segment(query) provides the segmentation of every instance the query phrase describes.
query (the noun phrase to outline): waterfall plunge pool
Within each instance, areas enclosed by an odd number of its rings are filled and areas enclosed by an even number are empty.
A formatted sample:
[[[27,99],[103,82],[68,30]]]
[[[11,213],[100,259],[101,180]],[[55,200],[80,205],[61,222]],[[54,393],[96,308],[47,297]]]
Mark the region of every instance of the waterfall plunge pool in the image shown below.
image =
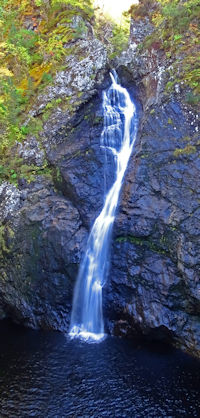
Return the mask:
[[[200,417],[200,361],[194,359],[173,348],[158,344],[108,337],[99,344],[90,344],[77,340],[72,340],[60,333],[35,331],[17,326],[3,321],[0,325],[1,338],[0,345],[0,416],[12,418],[47,417],[51,418],[74,417],[134,417],[138,418],[147,417]]]

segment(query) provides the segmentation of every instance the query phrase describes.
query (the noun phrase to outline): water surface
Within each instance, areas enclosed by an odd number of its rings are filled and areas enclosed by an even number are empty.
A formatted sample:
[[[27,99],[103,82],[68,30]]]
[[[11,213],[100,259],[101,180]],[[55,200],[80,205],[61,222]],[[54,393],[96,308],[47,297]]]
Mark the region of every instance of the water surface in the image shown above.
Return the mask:
[[[174,349],[158,344],[139,342],[109,337],[99,344],[90,344],[75,340],[70,341],[67,337],[59,333],[36,331],[25,329],[3,322],[0,325],[1,340],[0,345],[0,417],[4,418],[25,417],[115,417],[119,418],[124,417],[200,417],[200,362]]]

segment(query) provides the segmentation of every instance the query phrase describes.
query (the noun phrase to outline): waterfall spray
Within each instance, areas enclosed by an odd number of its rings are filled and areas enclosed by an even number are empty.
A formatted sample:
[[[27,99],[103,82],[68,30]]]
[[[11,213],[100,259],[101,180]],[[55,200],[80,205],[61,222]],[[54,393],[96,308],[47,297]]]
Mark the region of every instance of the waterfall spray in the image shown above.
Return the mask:
[[[96,219],[91,230],[88,240],[85,254],[81,264],[75,287],[69,335],[72,337],[79,337],[86,340],[101,340],[104,336],[104,325],[102,307],[102,289],[106,281],[108,260],[111,236],[117,206],[124,175],[132,150],[136,137],[137,125],[135,104],[131,101],[128,91],[119,84],[117,80],[117,75],[115,71],[110,74],[112,83],[109,89],[103,93],[104,127],[101,136],[101,146],[108,152],[112,153],[114,160],[115,179],[113,184],[107,194],[102,211]]]

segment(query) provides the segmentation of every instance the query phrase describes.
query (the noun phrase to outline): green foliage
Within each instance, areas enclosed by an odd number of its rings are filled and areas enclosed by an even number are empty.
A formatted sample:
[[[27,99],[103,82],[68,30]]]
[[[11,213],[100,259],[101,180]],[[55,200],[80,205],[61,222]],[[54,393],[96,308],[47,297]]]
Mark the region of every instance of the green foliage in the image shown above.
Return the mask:
[[[83,21],[74,29],[72,23],[74,16],[80,16],[84,19],[89,20],[93,17],[92,0],[33,0],[0,0],[0,132],[1,136],[0,143],[0,157],[4,163],[0,170],[1,179],[8,179],[15,182],[21,174],[9,171],[15,169],[7,163],[11,157],[11,149],[16,141],[22,141],[29,133],[37,135],[42,128],[42,119],[32,120],[27,124],[26,115],[32,104],[36,94],[52,82],[54,73],[63,65],[63,60],[67,53],[71,53],[70,48],[66,49],[65,44],[79,37],[87,29]]]
[[[187,93],[186,96],[186,102],[191,105],[195,106],[199,104],[200,102],[200,95],[195,95],[191,92],[189,93]]]
[[[115,58],[116,56],[121,54],[121,52],[127,48],[129,39],[130,29],[130,15],[125,12],[121,17],[120,24],[117,23],[108,16],[103,13],[97,9],[95,17],[95,31],[96,35],[104,44],[107,50],[109,59],[111,60]]]
[[[160,48],[163,48],[167,58],[173,59],[173,64],[170,71],[170,80],[166,86],[167,91],[172,91],[176,83],[181,83],[191,89],[192,93],[186,97],[186,101],[191,104],[195,105],[199,103],[200,89],[199,78],[200,80],[200,67],[199,48],[200,30],[199,26],[200,6],[200,0],[190,0],[186,1],[180,0],[159,0],[152,2],[148,0],[140,0],[139,4],[131,7],[130,12],[134,19],[143,19],[146,15],[154,25],[155,29],[151,35],[147,36],[143,43],[143,49],[151,49],[155,41],[159,39]]]
[[[59,166],[58,168],[57,166],[54,170],[54,177],[56,182],[58,183],[62,182],[62,176],[60,170]]]
[[[137,20],[144,19],[147,15],[150,16],[151,16],[152,12],[156,10],[158,8],[158,4],[156,1],[148,0],[140,0],[138,4],[133,4],[130,9],[129,12],[135,20]]]
[[[83,37],[84,39],[84,36],[87,32],[87,27],[83,20],[81,20],[77,26],[75,31],[74,33],[74,37],[75,39],[81,38]]]
[[[87,19],[91,19],[93,15],[93,2],[90,0],[52,0],[51,3],[53,8],[59,9],[65,7],[65,6],[73,10],[81,11],[82,16]]]
[[[43,165],[44,166],[39,167],[32,164],[31,165],[25,164],[23,163],[23,159],[18,157],[12,156],[13,157],[9,159],[11,160],[2,161],[2,165],[0,165],[0,183],[5,180],[10,182],[17,186],[20,179],[26,179],[28,183],[35,180],[36,176],[41,175],[50,177],[51,175],[51,170],[48,165],[49,164],[45,161]]]
[[[51,109],[55,107],[56,105],[61,103],[62,101],[62,99],[60,98],[56,99],[54,99],[50,102],[48,102],[45,108],[45,110]]]
[[[113,23],[112,32],[112,37],[110,38],[110,42],[112,47],[112,51],[110,54],[110,59],[112,59],[119,55],[123,50],[127,48],[128,44],[129,36],[130,19],[126,16],[124,15],[121,20],[121,21],[120,25],[116,24]]]

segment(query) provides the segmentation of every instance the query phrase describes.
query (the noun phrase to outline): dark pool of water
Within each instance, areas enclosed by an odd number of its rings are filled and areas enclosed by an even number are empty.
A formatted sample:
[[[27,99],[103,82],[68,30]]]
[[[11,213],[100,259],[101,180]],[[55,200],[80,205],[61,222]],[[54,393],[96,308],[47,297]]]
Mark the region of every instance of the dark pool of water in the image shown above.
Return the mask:
[[[118,417],[200,417],[200,362],[174,349],[156,344],[150,344],[114,338],[109,338],[98,344],[89,344],[76,341],[71,341],[62,334],[28,330],[6,323],[0,323],[1,340],[0,345],[0,417],[41,417]]]

